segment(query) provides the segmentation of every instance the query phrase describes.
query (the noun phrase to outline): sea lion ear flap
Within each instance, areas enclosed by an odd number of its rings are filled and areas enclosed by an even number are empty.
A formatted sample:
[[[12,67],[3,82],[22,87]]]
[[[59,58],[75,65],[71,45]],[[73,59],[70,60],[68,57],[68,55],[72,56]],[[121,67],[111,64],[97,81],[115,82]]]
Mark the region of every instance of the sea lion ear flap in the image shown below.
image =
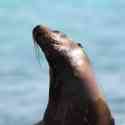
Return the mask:
[[[78,46],[82,48],[84,48],[82,44],[81,43],[77,43]]]

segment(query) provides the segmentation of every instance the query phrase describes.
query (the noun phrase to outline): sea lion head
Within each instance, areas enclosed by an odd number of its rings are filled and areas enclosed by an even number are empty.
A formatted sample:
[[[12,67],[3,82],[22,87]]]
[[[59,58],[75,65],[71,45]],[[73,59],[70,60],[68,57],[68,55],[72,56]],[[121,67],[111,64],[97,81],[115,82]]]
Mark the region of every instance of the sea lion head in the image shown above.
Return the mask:
[[[66,67],[73,67],[73,70],[75,66],[76,68],[76,65],[80,65],[84,63],[84,59],[82,58],[86,58],[86,56],[80,43],[76,43],[63,33],[59,31],[50,29],[50,28],[44,26],[38,25],[33,30],[33,37],[34,41],[38,44],[43,51],[48,62],[50,67],[52,68],[59,69],[59,71],[63,70]]]

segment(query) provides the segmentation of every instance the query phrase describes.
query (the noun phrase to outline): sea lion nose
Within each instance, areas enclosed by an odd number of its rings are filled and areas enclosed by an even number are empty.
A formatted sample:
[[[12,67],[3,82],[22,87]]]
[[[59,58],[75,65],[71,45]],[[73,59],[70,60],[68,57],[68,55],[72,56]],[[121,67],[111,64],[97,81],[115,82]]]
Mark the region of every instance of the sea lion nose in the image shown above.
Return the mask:
[[[38,25],[33,29],[33,37],[36,38],[36,36],[39,31],[41,27],[42,26]]]
[[[33,30],[33,32],[35,32],[40,29],[41,25],[37,25]]]
[[[51,31],[48,27],[41,25],[37,25],[33,30],[33,37],[35,41],[39,36],[45,36],[45,35],[50,33]]]

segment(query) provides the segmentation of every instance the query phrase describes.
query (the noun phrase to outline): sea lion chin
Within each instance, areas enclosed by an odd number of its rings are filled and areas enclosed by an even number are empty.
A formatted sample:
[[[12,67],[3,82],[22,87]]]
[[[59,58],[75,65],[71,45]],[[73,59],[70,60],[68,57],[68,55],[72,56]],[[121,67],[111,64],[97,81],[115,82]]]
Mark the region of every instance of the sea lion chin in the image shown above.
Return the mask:
[[[112,117],[112,115],[108,106],[97,85],[97,82],[94,75],[92,68],[91,63],[82,46],[78,43],[76,43],[62,32],[55,30],[53,30],[47,27],[38,25],[33,30],[33,38],[35,42],[36,43],[37,43],[44,53],[47,60],[48,61],[50,76],[49,98],[48,103],[43,119],[37,124],[35,125],[114,125],[114,121]]]

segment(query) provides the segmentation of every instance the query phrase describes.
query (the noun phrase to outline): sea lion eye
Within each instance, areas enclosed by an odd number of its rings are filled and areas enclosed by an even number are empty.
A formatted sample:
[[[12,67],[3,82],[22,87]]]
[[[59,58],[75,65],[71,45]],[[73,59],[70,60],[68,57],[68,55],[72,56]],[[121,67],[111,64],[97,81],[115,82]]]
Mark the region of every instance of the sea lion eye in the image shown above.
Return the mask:
[[[63,38],[66,38],[66,35],[63,33],[62,33],[59,35]]]
[[[52,31],[55,33],[60,33],[60,31],[56,30]]]
[[[53,33],[56,33],[60,35],[60,37],[65,38],[67,36],[65,34],[57,30],[53,30]]]

